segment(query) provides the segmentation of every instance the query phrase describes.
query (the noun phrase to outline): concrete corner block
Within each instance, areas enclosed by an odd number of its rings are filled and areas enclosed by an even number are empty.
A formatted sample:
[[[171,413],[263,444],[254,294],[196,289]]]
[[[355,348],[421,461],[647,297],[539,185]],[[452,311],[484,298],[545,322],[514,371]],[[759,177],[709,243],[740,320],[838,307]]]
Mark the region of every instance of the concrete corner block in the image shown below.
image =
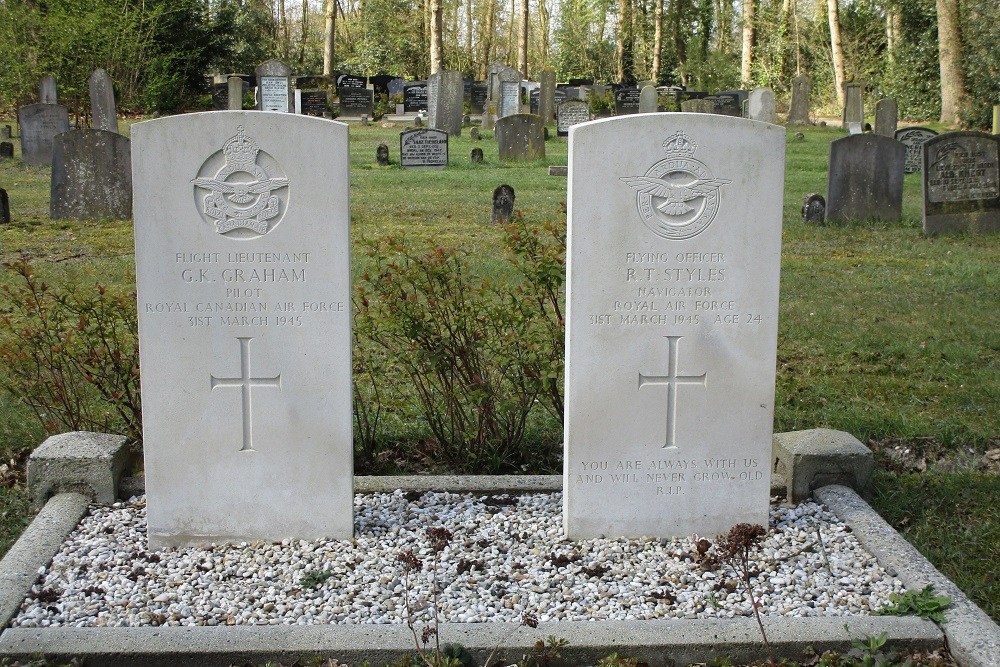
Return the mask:
[[[117,499],[117,487],[127,461],[126,436],[80,431],[75,431],[48,437],[28,458],[27,476],[29,497],[35,509],[40,509],[52,495],[62,492],[78,492],[90,496],[96,503],[111,504]]]
[[[868,490],[874,464],[872,452],[851,434],[841,431],[820,428],[786,433],[775,433],[773,437],[773,472],[783,475],[786,481],[787,498],[788,502],[798,502],[809,497],[815,489],[832,484],[839,484],[851,488],[864,495]]]

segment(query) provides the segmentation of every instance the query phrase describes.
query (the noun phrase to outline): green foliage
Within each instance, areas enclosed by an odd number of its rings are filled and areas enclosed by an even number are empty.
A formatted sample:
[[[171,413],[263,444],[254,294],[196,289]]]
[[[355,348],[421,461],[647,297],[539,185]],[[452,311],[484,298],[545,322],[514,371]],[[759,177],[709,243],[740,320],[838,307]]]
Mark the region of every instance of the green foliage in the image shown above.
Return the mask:
[[[1000,103],[1000,42],[997,38],[997,27],[1000,23],[1000,5],[994,0],[963,0],[960,6],[965,53],[964,64],[966,75],[968,97],[962,119],[964,124],[973,128],[992,131],[992,106]]]
[[[939,623],[944,622],[944,612],[952,602],[951,598],[947,596],[934,594],[933,586],[929,585],[918,591],[910,590],[903,593],[894,593],[889,596],[890,604],[882,607],[879,613],[883,615],[905,616],[912,615]]]
[[[602,94],[591,92],[588,98],[589,109],[591,114],[595,116],[613,114],[616,107],[615,105],[614,92],[610,89]]]
[[[940,115],[940,71],[938,61],[936,5],[934,0],[896,0],[895,8],[899,15],[900,41],[887,56],[887,66],[884,76],[879,79],[880,96],[897,99],[901,118],[927,119],[936,118]]]
[[[363,3],[364,11],[353,14],[343,21],[345,37],[338,48],[337,59],[341,68],[352,73],[362,75],[372,75],[382,72],[391,72],[399,76],[410,78],[423,78],[429,74],[429,56],[422,38],[423,4],[408,0],[367,0]]]
[[[637,667],[638,661],[636,658],[619,655],[616,651],[596,661],[598,666],[599,667]]]
[[[562,638],[558,638],[553,635],[548,635],[545,640],[537,640],[534,645],[532,653],[523,655],[521,659],[517,662],[517,667],[551,667],[563,659],[561,650],[570,644],[569,640]]]
[[[333,576],[333,572],[329,570],[312,570],[303,575],[299,581],[299,585],[304,589],[310,590],[319,588],[329,579]]]

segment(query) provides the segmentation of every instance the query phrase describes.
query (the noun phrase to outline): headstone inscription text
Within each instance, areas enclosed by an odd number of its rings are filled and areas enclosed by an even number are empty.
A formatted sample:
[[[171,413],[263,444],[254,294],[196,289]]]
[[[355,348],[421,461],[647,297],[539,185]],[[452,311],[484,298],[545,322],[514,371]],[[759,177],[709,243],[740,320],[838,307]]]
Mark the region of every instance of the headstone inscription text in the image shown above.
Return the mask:
[[[767,517],[773,408],[782,209],[783,127],[717,115],[647,114],[583,123],[570,129],[564,496],[564,530],[569,539],[720,534],[738,522],[763,523]]]
[[[906,154],[904,166],[905,173],[915,173],[922,171],[923,149],[923,144],[930,139],[938,134],[936,131],[922,127],[909,127],[896,130],[894,138],[906,147]]]
[[[148,121],[133,125],[137,285],[142,372],[144,451],[150,547],[281,539],[351,538],[353,531],[347,128],[344,124],[305,116],[251,111],[216,111]]]
[[[977,132],[952,132],[932,137],[923,144],[924,156],[923,188],[924,192],[923,231],[928,234],[968,231],[975,233],[1000,233],[1000,136]]]
[[[418,167],[445,168],[448,163],[448,132],[427,128],[404,131],[400,135],[400,164],[404,167]]]

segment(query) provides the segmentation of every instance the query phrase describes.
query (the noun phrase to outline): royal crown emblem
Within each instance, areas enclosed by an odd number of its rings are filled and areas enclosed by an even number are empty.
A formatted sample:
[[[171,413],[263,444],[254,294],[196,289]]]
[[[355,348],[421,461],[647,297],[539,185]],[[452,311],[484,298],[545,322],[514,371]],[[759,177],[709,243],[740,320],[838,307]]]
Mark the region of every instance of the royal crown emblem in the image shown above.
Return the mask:
[[[704,231],[714,219],[718,211],[721,196],[720,189],[732,180],[715,178],[705,164],[693,158],[698,146],[682,131],[678,131],[661,142],[667,158],[655,163],[643,176],[628,176],[619,178],[637,191],[637,209],[645,225],[654,233],[663,238],[674,240],[690,238]]]
[[[287,200],[288,179],[282,174],[273,177],[262,163],[266,161],[271,171],[281,172],[280,168],[271,156],[261,150],[257,142],[246,134],[242,125],[237,127],[236,134],[225,142],[222,148],[205,162],[198,177],[192,180],[195,187],[196,201],[203,216],[214,221],[218,234],[226,234],[239,230],[235,235],[245,237],[266,234],[280,218]]]

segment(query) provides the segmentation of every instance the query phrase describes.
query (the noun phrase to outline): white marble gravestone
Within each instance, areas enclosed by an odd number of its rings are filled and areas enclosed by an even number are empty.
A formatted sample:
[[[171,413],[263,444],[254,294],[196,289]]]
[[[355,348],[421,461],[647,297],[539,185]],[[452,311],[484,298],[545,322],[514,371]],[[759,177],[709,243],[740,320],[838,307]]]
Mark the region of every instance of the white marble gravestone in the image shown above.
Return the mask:
[[[348,185],[348,133],[346,125],[312,117],[254,111],[216,111],[142,122],[132,126],[136,257],[142,380],[144,454],[150,547],[295,538],[351,538],[353,531],[350,286]]]
[[[784,163],[784,129],[779,126],[719,115],[664,113],[601,120],[574,126],[569,135],[569,221],[564,482],[564,530],[569,539],[720,534],[739,522],[767,524],[776,348]]]
[[[265,111],[272,111],[292,113],[294,104],[292,82],[290,74],[291,70],[285,63],[275,59],[271,59],[260,64],[256,70],[258,85],[258,102],[257,109]]]

